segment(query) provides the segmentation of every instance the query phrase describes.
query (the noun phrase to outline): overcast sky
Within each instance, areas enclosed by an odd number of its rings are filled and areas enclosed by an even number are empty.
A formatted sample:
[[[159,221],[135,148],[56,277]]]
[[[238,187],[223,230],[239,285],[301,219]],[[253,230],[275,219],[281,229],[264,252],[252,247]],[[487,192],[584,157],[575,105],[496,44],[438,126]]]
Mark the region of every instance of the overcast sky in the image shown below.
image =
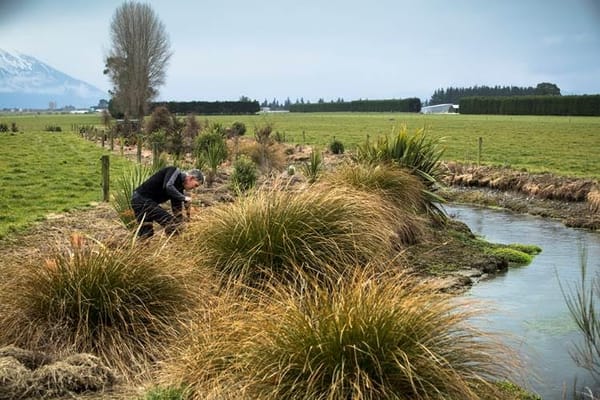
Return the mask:
[[[160,100],[236,100],[242,95],[261,101],[303,98],[312,101],[342,98],[346,100],[418,97],[426,101],[437,88],[489,85],[529,87],[541,82],[556,83],[564,94],[600,94],[600,0],[255,0],[155,0],[149,2],[168,32],[173,55],[167,69],[166,84],[160,88]],[[110,47],[109,30],[112,16],[123,0],[0,0],[0,48],[33,56],[59,70],[107,91],[111,84],[102,73],[105,55]]]

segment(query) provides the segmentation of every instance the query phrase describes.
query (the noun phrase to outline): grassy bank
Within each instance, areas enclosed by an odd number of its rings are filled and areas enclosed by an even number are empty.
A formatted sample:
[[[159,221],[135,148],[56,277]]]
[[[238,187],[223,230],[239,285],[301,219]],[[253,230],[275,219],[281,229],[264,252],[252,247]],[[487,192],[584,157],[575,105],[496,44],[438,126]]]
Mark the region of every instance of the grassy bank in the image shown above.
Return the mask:
[[[109,153],[94,144],[81,139],[77,134],[66,132],[55,133],[36,131],[27,131],[15,134],[5,133],[0,134],[0,239],[8,234],[22,229],[32,222],[45,219],[49,214],[60,213],[75,208],[85,207],[91,203],[102,201],[103,193],[102,189],[101,156]],[[111,182],[119,175],[128,162],[123,158],[113,155],[111,159]]]

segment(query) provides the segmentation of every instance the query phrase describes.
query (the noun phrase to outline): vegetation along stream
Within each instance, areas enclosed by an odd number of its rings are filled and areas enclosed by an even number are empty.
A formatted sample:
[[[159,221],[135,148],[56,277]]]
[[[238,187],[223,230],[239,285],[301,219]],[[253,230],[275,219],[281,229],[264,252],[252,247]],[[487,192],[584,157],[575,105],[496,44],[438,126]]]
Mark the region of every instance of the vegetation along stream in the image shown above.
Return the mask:
[[[490,304],[493,310],[485,319],[486,327],[493,331],[506,333],[507,338],[523,357],[530,379],[527,385],[545,400],[562,399],[564,387],[571,394],[575,379],[580,390],[583,386],[593,387],[593,379],[586,370],[577,366],[569,354],[574,344],[581,342],[581,336],[570,315],[561,287],[567,292],[574,292],[576,286],[581,280],[581,266],[584,261],[587,266],[587,276],[592,277],[600,272],[600,233],[566,227],[559,222],[510,212],[461,205],[446,207],[448,213],[468,225],[474,233],[480,235],[490,242],[534,244],[541,247],[542,251],[529,266],[512,268],[506,273],[474,285],[466,295]]]

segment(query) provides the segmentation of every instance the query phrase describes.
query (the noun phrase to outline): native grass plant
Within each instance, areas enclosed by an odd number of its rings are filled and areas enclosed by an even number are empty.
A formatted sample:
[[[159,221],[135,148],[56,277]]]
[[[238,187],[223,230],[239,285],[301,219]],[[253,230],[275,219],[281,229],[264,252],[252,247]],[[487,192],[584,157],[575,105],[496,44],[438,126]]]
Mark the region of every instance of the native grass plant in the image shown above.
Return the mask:
[[[292,286],[276,283],[255,293],[252,302],[246,296],[216,308],[209,319],[193,324],[186,339],[177,344],[179,353],[168,364],[165,374],[178,384],[187,385],[191,399],[386,399],[502,399],[503,395],[493,382],[514,377],[518,372],[518,358],[492,334],[479,331],[470,324],[471,319],[483,312],[473,304],[457,302],[455,298],[442,294],[437,285],[416,279],[398,270],[381,274],[382,266],[362,268],[352,264],[345,264],[341,269],[339,264],[331,270],[344,270],[345,274],[334,274],[327,283],[296,269],[296,280]]]
[[[392,212],[379,196],[342,187],[325,191],[311,188],[298,192],[287,191],[275,186],[274,188],[253,191],[235,203],[212,207],[191,223],[185,233],[188,244],[198,249],[198,263],[215,268],[229,276],[245,276],[252,280],[266,270],[273,271],[275,275],[286,275],[292,265],[299,265],[318,270],[320,266],[339,261],[360,260],[364,262],[382,255],[389,256],[392,246],[392,239],[395,235]]]
[[[391,207],[395,214],[394,220],[397,225],[396,230],[400,243],[411,244],[418,242],[424,231],[424,219],[420,216],[425,210],[425,201],[423,192],[424,186],[421,180],[406,170],[394,165],[378,165],[354,163],[346,163],[325,175],[323,180],[324,184],[334,186],[347,185],[361,191],[379,194]]]
[[[256,164],[248,157],[242,154],[233,164],[233,171],[231,175],[231,184],[234,189],[239,192],[245,192],[254,186],[258,178],[258,170]]]
[[[0,327],[0,344],[11,344],[24,348],[56,354],[63,352],[82,352],[97,355],[109,366],[128,378],[133,378],[162,356],[169,342],[175,338],[182,326],[182,315],[196,304],[197,288],[191,288],[189,270],[160,252],[165,244],[146,242],[144,246],[128,244],[117,248],[109,248],[75,234],[69,247],[51,249],[45,257],[26,259],[14,267],[12,279],[0,283]]]
[[[155,171],[154,167],[139,164],[132,167],[116,180],[115,187],[112,195],[111,204],[116,211],[120,220],[127,229],[135,229],[137,225],[135,216],[131,204],[131,198],[134,190],[146,180]]]
[[[205,160],[205,164],[208,168],[206,176],[206,183],[208,187],[211,187],[217,175],[218,169],[222,162],[227,159],[227,149],[226,145],[224,141],[216,141],[208,144],[208,147],[197,156]]]
[[[445,150],[439,145],[441,140],[431,139],[426,136],[424,129],[418,129],[414,134],[410,135],[405,125],[394,135],[380,137],[373,143],[368,139],[364,144],[357,146],[356,157],[361,162],[371,164],[380,164],[393,163],[409,170],[421,179],[425,184],[424,194],[427,200],[427,211],[441,223],[448,219],[444,211],[438,204],[443,203],[444,199],[433,192],[435,187],[442,175],[440,160]]]
[[[589,277],[587,271],[587,252],[584,248],[581,254],[581,276],[580,280],[575,288],[569,287],[567,291],[560,282],[562,293],[572,318],[576,324],[579,331],[583,337],[583,343],[574,346],[570,353],[571,357],[577,365],[588,370],[596,381],[596,383],[600,383],[600,318],[598,312],[598,299],[600,299],[600,273],[596,273],[593,277]]]
[[[248,156],[264,172],[269,172],[272,170],[282,170],[285,166],[286,161],[285,146],[274,141],[263,143],[258,142],[255,140],[240,140],[238,144],[238,154]]]
[[[309,183],[313,183],[317,181],[322,174],[324,169],[323,157],[321,153],[317,148],[313,148],[309,157],[308,161],[301,164],[300,167],[302,173],[307,179]]]

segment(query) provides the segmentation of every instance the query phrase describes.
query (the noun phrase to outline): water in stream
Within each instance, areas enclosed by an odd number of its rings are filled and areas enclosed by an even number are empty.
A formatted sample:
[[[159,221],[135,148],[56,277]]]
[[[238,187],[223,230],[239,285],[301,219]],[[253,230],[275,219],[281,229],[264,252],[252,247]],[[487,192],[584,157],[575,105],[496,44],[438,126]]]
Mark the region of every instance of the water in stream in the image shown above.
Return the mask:
[[[525,215],[468,206],[445,207],[449,214],[468,225],[472,231],[490,242],[534,244],[544,249],[529,266],[512,268],[506,273],[478,283],[471,288],[467,295],[491,304],[495,311],[486,316],[485,329],[496,332],[506,332],[513,336],[512,343],[525,360],[528,370],[534,372],[538,378],[529,382],[527,386],[547,400],[561,399],[564,385],[571,391],[576,376],[579,388],[583,382],[593,387],[593,381],[587,371],[576,366],[568,352],[581,337],[571,319],[558,280],[566,287],[573,287],[580,281],[582,256],[587,259],[588,277],[600,272],[600,234],[566,227],[559,222]]]

